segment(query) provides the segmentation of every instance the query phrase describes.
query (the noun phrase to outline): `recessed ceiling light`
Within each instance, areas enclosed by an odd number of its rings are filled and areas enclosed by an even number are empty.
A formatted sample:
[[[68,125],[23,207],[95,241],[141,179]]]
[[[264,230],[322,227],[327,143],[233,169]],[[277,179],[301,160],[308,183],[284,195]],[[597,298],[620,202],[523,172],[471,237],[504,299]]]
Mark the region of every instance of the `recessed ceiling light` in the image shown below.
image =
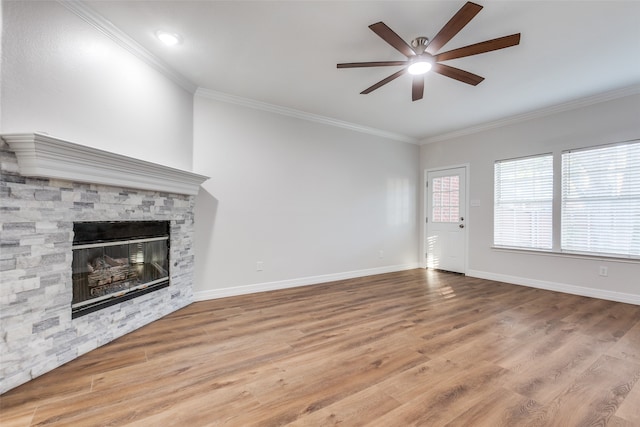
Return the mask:
[[[178,44],[181,43],[182,39],[180,35],[178,34],[160,30],[156,31],[156,37],[166,45],[169,46],[173,46]]]

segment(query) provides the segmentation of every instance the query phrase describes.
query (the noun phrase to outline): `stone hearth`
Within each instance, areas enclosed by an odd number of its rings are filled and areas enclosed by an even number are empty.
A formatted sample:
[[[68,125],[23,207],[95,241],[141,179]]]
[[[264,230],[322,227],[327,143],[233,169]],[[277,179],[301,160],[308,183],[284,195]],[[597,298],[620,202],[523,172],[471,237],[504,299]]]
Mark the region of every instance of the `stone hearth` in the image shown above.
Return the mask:
[[[142,326],[160,318],[192,302],[194,213],[195,197],[199,185],[206,177],[88,148],[39,134],[4,136],[0,144],[0,213],[1,217],[0,244],[0,394]],[[170,222],[170,286],[74,319],[71,318],[72,280],[71,274],[73,227],[74,221],[125,221],[162,220]],[[106,162],[102,170],[82,156],[93,158],[97,163]],[[50,154],[50,147],[62,148],[64,153]],[[64,166],[51,166],[59,157]],[[37,147],[38,143],[45,143],[45,153]],[[113,185],[124,180],[131,185]],[[84,177],[82,166],[91,175]],[[74,167],[73,162],[79,162],[82,167]],[[150,174],[156,178],[147,183]],[[26,140],[28,148],[21,146]],[[157,188],[170,188],[163,192]],[[132,169],[128,176],[125,169]],[[105,184],[94,182],[101,179]]]

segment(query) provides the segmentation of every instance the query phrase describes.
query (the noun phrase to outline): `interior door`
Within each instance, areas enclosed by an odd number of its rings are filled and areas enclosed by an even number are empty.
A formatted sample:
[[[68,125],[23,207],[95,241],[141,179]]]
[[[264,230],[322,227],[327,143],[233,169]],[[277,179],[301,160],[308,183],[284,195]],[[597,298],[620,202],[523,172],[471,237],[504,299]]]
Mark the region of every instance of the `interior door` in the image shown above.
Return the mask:
[[[465,273],[465,268],[467,233],[466,224],[467,220],[466,209],[466,167],[452,168],[427,172],[426,205],[426,233],[425,237],[426,259],[426,267],[460,273]]]

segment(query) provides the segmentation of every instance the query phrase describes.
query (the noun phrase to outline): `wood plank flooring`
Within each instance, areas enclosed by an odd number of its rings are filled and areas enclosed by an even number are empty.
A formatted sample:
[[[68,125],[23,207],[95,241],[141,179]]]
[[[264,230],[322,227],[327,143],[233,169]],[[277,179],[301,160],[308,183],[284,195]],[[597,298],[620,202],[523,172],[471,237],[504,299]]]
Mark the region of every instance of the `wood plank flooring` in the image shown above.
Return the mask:
[[[298,288],[195,303],[0,396],[1,426],[336,426],[640,426],[640,306],[581,297],[438,272],[419,269]]]

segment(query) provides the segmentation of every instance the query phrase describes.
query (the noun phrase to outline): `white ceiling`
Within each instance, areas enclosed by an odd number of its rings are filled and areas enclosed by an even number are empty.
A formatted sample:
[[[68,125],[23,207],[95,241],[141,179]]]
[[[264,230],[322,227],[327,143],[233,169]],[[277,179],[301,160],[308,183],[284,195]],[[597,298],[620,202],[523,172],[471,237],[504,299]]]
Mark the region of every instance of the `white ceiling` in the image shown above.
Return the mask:
[[[480,0],[483,10],[440,51],[447,50],[518,32],[522,34],[521,45],[480,55],[448,61],[451,65],[485,77],[483,82],[474,87],[434,73],[427,74],[424,100],[411,102],[411,76],[405,75],[366,96],[358,93],[401,67],[337,69],[335,63],[407,59],[369,29],[368,25],[381,20],[408,42],[418,36],[433,37],[465,2],[461,0],[435,1],[87,1],[90,7],[198,87],[407,136],[419,140],[602,93],[640,84],[640,1],[508,1]],[[183,43],[172,48],[161,45],[154,35],[159,28],[182,34]]]

